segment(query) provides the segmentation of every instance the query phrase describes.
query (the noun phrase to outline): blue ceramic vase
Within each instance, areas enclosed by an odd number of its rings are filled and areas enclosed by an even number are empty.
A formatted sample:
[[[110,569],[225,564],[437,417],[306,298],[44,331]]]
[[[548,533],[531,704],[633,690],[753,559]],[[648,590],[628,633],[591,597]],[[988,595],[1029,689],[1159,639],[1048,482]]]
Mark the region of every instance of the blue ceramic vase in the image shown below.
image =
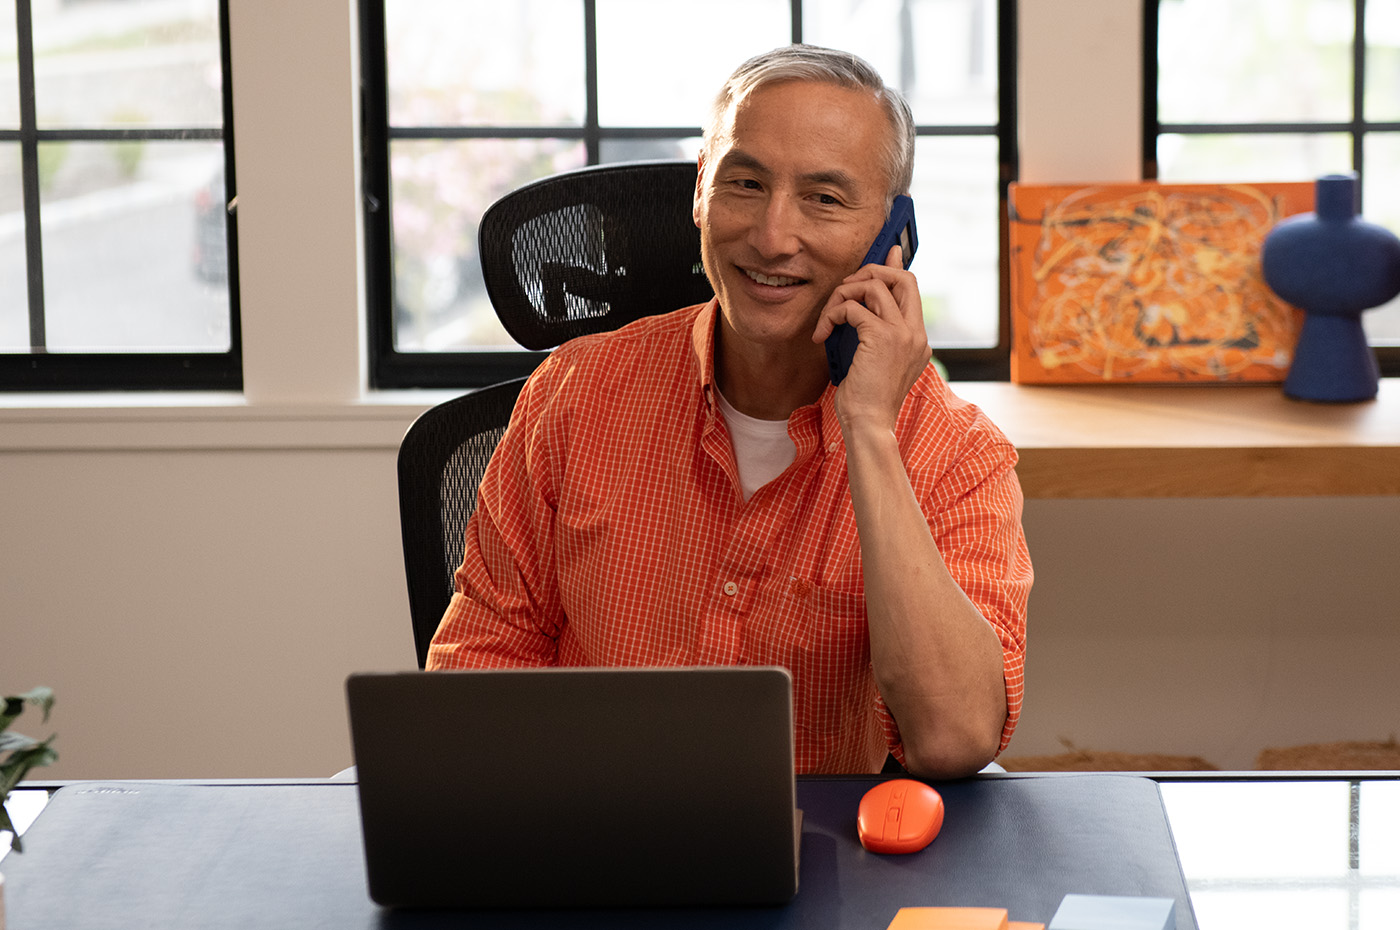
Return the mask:
[[[1376,397],[1380,370],[1361,323],[1362,311],[1383,304],[1400,293],[1400,238],[1386,229],[1357,217],[1356,175],[1326,175],[1317,180],[1315,212],[1284,218],[1267,234],[1262,251],[1262,273],[1267,284],[1280,298],[1304,311],[1304,322],[1283,389],[1287,396],[1301,400],[1324,402],[1355,402]]]

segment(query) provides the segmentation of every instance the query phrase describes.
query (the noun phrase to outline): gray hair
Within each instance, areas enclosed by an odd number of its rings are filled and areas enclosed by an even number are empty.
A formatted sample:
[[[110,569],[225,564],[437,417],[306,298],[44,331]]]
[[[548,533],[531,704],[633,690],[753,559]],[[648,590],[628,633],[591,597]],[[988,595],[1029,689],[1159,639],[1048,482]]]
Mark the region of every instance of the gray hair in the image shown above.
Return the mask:
[[[866,61],[852,53],[804,44],[792,44],[758,55],[741,64],[727,80],[714,100],[703,135],[703,149],[708,156],[731,106],[765,85],[794,80],[812,81],[871,92],[882,107],[889,121],[891,130],[882,160],[890,183],[889,200],[899,194],[908,194],[912,183],[915,137],[913,116],[908,103],[897,89],[887,86],[878,71]]]

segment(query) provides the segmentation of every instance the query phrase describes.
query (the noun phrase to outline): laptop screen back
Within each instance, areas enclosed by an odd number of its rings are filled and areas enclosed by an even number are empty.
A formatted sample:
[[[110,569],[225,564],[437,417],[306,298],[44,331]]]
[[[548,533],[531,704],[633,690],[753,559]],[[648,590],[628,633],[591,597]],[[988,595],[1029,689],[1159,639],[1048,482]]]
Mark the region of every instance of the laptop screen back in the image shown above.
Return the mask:
[[[710,667],[655,669],[552,669],[356,674],[346,681],[370,893],[385,906],[474,907],[547,907],[783,904],[796,892],[798,831],[796,821],[790,674],[781,668]]]

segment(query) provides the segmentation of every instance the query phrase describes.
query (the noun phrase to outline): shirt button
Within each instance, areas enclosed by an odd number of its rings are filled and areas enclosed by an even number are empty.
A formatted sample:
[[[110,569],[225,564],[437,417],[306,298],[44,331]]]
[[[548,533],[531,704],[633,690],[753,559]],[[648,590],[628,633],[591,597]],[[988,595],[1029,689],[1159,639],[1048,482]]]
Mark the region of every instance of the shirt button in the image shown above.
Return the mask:
[[[738,585],[732,581],[724,583],[723,592],[728,596],[734,596],[738,591]]]
[[[839,445],[837,441],[832,441],[827,448],[828,453],[835,453],[838,449]]]

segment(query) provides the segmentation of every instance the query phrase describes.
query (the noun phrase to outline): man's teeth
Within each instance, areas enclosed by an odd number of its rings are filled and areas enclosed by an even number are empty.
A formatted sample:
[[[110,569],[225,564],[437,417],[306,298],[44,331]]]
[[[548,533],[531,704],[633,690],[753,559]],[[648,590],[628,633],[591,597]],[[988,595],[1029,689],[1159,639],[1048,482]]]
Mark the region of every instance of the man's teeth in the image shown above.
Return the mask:
[[[757,272],[747,271],[748,276],[758,283],[770,286],[786,286],[799,283],[801,279],[786,277],[770,277]]]

